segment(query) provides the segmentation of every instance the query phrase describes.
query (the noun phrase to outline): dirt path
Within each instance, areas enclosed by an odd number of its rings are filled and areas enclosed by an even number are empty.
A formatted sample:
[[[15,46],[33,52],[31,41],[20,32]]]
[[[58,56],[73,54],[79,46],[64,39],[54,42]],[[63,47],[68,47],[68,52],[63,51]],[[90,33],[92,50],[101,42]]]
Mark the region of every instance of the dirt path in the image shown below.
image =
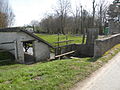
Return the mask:
[[[104,66],[91,75],[91,77],[82,82],[81,82],[77,84],[76,85],[75,87],[70,90],[120,90],[120,53],[118,53],[115,57]]]

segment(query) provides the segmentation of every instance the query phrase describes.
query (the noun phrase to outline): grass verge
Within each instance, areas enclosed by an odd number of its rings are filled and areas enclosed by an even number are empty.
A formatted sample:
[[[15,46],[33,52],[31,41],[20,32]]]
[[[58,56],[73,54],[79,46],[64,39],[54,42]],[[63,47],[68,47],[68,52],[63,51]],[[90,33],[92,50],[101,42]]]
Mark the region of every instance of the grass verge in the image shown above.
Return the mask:
[[[98,58],[89,58],[71,59],[59,60],[43,63],[39,63],[31,65],[24,65],[18,64],[10,65],[0,66],[0,90],[66,90],[70,88],[76,83],[85,79],[93,72],[102,66],[110,60],[114,55],[120,51],[120,44],[117,45],[103,55],[102,57]]]

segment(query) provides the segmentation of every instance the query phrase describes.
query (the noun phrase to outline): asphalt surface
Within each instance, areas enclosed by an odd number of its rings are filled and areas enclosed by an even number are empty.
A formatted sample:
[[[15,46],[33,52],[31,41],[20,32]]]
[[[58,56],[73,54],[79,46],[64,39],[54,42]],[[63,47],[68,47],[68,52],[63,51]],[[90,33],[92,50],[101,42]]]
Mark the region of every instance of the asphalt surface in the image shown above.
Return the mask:
[[[81,83],[79,84],[73,89],[71,90],[120,90],[120,53],[118,53],[109,63],[104,66],[99,70],[91,77],[87,80],[88,81],[84,83],[82,87],[81,88]]]

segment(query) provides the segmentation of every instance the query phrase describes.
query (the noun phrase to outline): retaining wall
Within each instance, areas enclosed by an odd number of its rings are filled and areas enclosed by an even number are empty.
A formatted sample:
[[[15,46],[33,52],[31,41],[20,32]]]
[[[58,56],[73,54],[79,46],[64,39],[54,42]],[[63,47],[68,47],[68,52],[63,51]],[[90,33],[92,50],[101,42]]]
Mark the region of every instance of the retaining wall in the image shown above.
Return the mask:
[[[96,39],[94,42],[94,44],[77,44],[73,45],[74,49],[76,52],[75,51],[74,56],[81,57],[100,57],[101,56],[107,51],[117,44],[119,44],[120,42],[120,34],[116,34],[114,35],[113,35],[107,38],[100,39]]]
[[[116,34],[114,35],[113,35],[110,37],[102,39],[99,39],[95,40],[94,45],[94,57],[100,57],[101,56],[107,51],[117,44],[119,44],[120,42],[120,34]]]
[[[93,57],[94,55],[94,44],[75,44],[74,47],[76,52],[74,54],[75,57]]]

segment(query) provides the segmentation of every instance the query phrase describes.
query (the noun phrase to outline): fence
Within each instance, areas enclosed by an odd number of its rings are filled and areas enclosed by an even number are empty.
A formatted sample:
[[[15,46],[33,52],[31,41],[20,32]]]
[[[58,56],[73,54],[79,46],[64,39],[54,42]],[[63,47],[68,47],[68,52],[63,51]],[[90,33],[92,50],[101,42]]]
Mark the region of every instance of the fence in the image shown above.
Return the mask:
[[[60,58],[67,55],[71,54],[75,52],[72,47],[72,46],[74,43],[71,44],[71,42],[75,41],[73,40],[68,40],[68,37],[66,35],[65,39],[67,40],[61,41],[60,42],[60,38],[58,34],[58,41],[53,43],[55,44],[54,50],[55,48],[55,58]],[[62,36],[62,38],[63,38],[63,37]],[[63,45],[60,45],[61,44]]]

